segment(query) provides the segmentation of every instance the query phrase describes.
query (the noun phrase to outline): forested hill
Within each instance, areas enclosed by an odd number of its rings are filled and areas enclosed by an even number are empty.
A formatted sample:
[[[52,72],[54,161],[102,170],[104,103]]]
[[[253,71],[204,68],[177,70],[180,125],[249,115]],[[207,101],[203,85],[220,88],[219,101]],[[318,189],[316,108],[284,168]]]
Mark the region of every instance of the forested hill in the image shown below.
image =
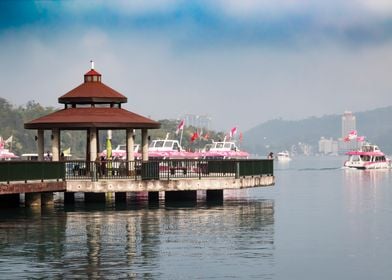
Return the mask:
[[[329,115],[321,117],[313,117],[297,121],[292,121],[277,119],[263,123],[244,133],[243,138],[242,148],[252,153],[265,155],[270,151],[279,151],[285,149],[290,149],[292,145],[296,145],[300,142],[313,146],[316,151],[320,137],[339,139],[341,135],[341,115]],[[24,130],[24,123],[55,111],[53,107],[44,107],[34,101],[30,101],[24,106],[15,107],[6,100],[0,97],[0,136],[6,139],[13,136],[12,150],[17,154],[32,152],[36,151],[36,143],[34,139],[37,130]],[[364,135],[368,141],[379,145],[381,149],[387,153],[392,155],[392,106],[364,112],[358,112],[354,113],[357,119],[357,128],[359,135]],[[71,148],[71,153],[79,155],[84,154],[86,145],[84,132],[73,131],[69,132],[65,131],[61,136],[62,148]],[[186,126],[183,135],[183,147],[190,149],[198,149],[204,146],[211,139],[224,139],[224,132],[208,131],[209,139],[201,138],[194,142],[189,141],[191,137],[195,132],[197,128]],[[162,125],[161,129],[148,131],[152,139],[163,138],[169,133],[171,139],[177,139],[181,136],[174,134],[179,120],[160,120]],[[124,144],[125,135],[123,131],[113,131],[113,145]],[[47,132],[45,142],[49,146],[44,148],[49,150],[50,136]],[[100,136],[100,143],[105,143],[104,138],[105,136],[103,132]]]
[[[20,154],[22,152],[34,152],[36,149],[36,143],[34,138],[37,133],[36,130],[24,130],[24,123],[39,117],[50,113],[54,111],[54,108],[50,107],[43,107],[34,101],[30,101],[24,106],[15,107],[6,100],[0,97],[0,136],[7,140],[12,135],[12,143],[10,147],[16,154]]]
[[[255,127],[244,133],[244,147],[253,153],[264,155],[269,151],[279,151],[285,149],[290,149],[291,146],[299,143],[299,142],[311,145],[317,150],[318,142],[321,137],[338,139],[341,135],[341,115],[328,115],[321,117],[312,117],[297,121],[289,121],[280,119],[270,120]],[[355,112],[358,133],[365,136],[368,141],[379,145],[382,150],[389,154],[392,154],[392,106],[363,112]]]
[[[15,107],[6,100],[0,97],[0,136],[7,140],[12,135],[12,144],[7,144],[7,148],[11,148],[14,153],[18,155],[25,153],[36,153],[36,144],[35,137],[38,131],[24,129],[24,123],[51,113],[55,111],[55,108],[49,107],[44,107],[34,101],[30,101],[24,106]],[[204,131],[202,137],[198,137],[196,141],[191,141],[192,136],[198,131],[200,135],[201,130],[194,127],[185,125],[182,135],[182,148],[194,150],[202,148],[213,139],[223,139],[225,134],[222,132],[208,131]],[[83,158],[86,147],[86,131],[61,131],[61,148],[66,149],[71,148],[71,154],[78,158]],[[170,139],[180,139],[181,134],[175,134],[179,121],[177,120],[169,120],[158,120],[161,124],[161,129],[149,130],[149,135],[151,139],[164,139],[169,132]],[[114,147],[119,144],[125,144],[125,130],[114,130],[112,142]],[[106,135],[106,131],[101,131],[99,135],[100,139],[100,150],[104,149]],[[50,131],[45,131],[45,150],[50,150]],[[136,130],[136,143],[140,143],[140,131]]]

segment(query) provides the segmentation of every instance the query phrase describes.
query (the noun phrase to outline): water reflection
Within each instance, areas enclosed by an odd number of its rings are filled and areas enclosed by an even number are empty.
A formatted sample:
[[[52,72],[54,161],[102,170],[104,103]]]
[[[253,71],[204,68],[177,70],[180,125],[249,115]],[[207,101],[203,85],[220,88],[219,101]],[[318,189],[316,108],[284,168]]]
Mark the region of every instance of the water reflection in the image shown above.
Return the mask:
[[[344,169],[344,182],[346,186],[360,187],[367,186],[372,187],[376,187],[392,177],[392,171],[387,169],[373,170],[366,170],[348,169]]]
[[[150,279],[217,278],[231,277],[236,278],[269,278],[273,275],[274,253],[274,200],[238,200],[238,196],[234,196],[217,205],[199,201],[196,206],[168,206],[163,203],[151,208],[142,203],[139,207],[123,204],[120,211],[107,206],[78,206],[74,208],[49,208],[40,213],[33,213],[28,209],[19,209],[10,214],[0,213],[0,272],[2,276],[17,277],[68,279],[84,277],[91,279],[146,278]]]
[[[392,174],[391,170],[366,170],[344,169],[343,172],[343,183],[347,206],[351,212],[366,211],[370,209],[376,210],[379,207],[385,207],[378,204],[385,200],[381,199],[389,194],[389,189],[384,187],[392,179]]]

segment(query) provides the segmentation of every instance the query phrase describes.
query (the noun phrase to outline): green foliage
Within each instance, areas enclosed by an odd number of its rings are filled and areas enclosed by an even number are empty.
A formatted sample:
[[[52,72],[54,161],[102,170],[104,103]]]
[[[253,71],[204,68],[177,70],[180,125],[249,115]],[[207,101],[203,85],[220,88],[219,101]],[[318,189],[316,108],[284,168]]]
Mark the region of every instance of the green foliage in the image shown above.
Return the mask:
[[[336,139],[341,137],[341,115],[331,115],[317,118],[313,117],[298,121],[290,121],[279,119],[272,120],[259,125],[245,133],[243,149],[253,153],[266,154],[270,151],[279,151],[285,149],[290,149],[291,145],[301,142],[317,147],[320,137],[332,137]],[[8,146],[17,154],[36,152],[36,130],[30,130],[24,129],[24,123],[56,111],[51,107],[44,107],[34,101],[27,102],[25,106],[14,107],[6,100],[0,97],[0,134],[4,139],[13,136],[12,146]],[[368,141],[379,145],[381,149],[390,154],[392,150],[392,107],[387,107],[366,112],[356,113],[358,134],[366,136]],[[207,131],[203,128],[202,136],[193,142],[191,140],[192,135],[196,132],[200,133],[200,128],[185,125],[182,135],[182,147],[187,150],[199,150],[212,140],[223,140],[225,135],[223,132]],[[61,134],[61,150],[71,148],[71,153],[78,158],[84,158],[86,149],[86,131],[64,130]],[[180,140],[181,133],[175,133],[180,120],[160,119],[161,129],[149,130],[150,139],[164,139],[169,132],[168,138]],[[113,147],[126,142],[125,130],[113,130]],[[106,136],[106,130],[99,130],[99,151],[105,150]],[[45,150],[50,150],[50,131],[45,131]],[[136,130],[135,143],[141,143],[140,130]],[[208,139],[203,138],[208,132]]]
[[[54,109],[50,107],[45,108],[33,101],[29,101],[25,106],[21,106],[14,108],[8,101],[3,98],[0,98],[0,135],[5,139],[13,135],[13,140],[9,147],[14,153],[19,154],[36,151],[36,144],[34,138],[36,134],[36,131],[24,129],[24,123],[33,119],[50,113],[54,111]]]
[[[20,155],[24,153],[36,153],[36,144],[35,137],[38,131],[25,129],[23,124],[56,111],[53,107],[44,107],[34,101],[27,102],[25,106],[13,107],[5,98],[0,98],[0,135],[5,139],[13,135],[12,146],[9,147],[15,154]],[[70,130],[61,130],[61,150],[71,148],[71,153],[74,158],[85,158],[86,150],[86,131]],[[185,126],[182,137],[182,145],[184,149],[191,150],[197,150],[202,148],[213,139],[215,140],[222,139],[225,135],[221,132],[207,131],[203,128],[203,136],[208,133],[208,139],[202,137],[191,143],[192,134],[198,129],[190,126]],[[149,130],[150,139],[164,139],[169,132],[168,138],[180,140],[181,134],[175,134],[179,121],[164,119],[159,121],[161,124],[161,129]],[[126,138],[124,130],[113,130],[112,138],[113,148],[120,144],[125,144]],[[99,130],[99,151],[105,150],[107,130]],[[50,150],[50,131],[45,131],[45,150]],[[140,130],[136,130],[135,143],[141,143],[141,134]],[[200,127],[198,132],[200,133]]]

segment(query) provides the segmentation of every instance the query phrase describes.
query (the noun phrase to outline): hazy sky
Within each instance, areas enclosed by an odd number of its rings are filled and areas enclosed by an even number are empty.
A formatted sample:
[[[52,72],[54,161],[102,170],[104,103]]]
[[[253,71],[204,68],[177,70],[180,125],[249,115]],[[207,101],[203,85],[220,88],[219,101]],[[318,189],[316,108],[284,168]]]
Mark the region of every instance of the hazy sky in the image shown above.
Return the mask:
[[[0,96],[7,99],[14,105],[22,105],[32,99],[46,106],[59,106],[56,99],[83,82],[83,74],[90,69],[90,59],[95,60],[95,69],[101,73],[103,82],[128,97],[127,109],[154,119],[175,118],[185,113],[211,115],[214,127],[228,129],[236,125],[243,131],[272,118],[296,119],[340,113],[345,110],[360,111],[392,105],[392,1],[388,0],[240,0],[193,0],[65,1],[1,1],[0,3]]]

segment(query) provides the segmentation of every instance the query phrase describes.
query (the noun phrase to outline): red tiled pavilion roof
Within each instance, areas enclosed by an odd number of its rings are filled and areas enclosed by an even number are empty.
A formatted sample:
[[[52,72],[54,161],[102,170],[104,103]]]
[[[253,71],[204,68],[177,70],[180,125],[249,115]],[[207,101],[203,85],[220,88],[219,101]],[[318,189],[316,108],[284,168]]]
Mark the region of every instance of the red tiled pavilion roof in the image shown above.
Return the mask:
[[[63,109],[53,113],[34,120],[24,124],[25,129],[47,129],[56,128],[72,130],[73,129],[84,129],[93,127],[103,129],[126,128],[140,128],[155,129],[160,127],[160,123],[139,115],[120,108],[104,108],[91,107],[87,108],[73,108]]]
[[[141,128],[152,129],[160,127],[160,123],[121,108],[121,103],[126,103],[128,98],[101,82],[101,74],[92,69],[84,75],[84,83],[73,89],[59,98],[58,102],[66,104],[64,109],[28,122],[23,125],[27,129],[51,129],[55,128],[64,129],[86,129],[90,128],[111,129],[136,128]],[[99,103],[99,107],[94,105]]]
[[[89,70],[85,75],[86,76],[95,76],[96,75],[100,76],[102,75],[93,69]]]
[[[86,103],[111,103],[109,102],[118,103],[127,103],[127,98],[123,95],[106,85],[100,82],[85,82],[62,96],[58,98],[59,103],[79,103],[77,104]]]

